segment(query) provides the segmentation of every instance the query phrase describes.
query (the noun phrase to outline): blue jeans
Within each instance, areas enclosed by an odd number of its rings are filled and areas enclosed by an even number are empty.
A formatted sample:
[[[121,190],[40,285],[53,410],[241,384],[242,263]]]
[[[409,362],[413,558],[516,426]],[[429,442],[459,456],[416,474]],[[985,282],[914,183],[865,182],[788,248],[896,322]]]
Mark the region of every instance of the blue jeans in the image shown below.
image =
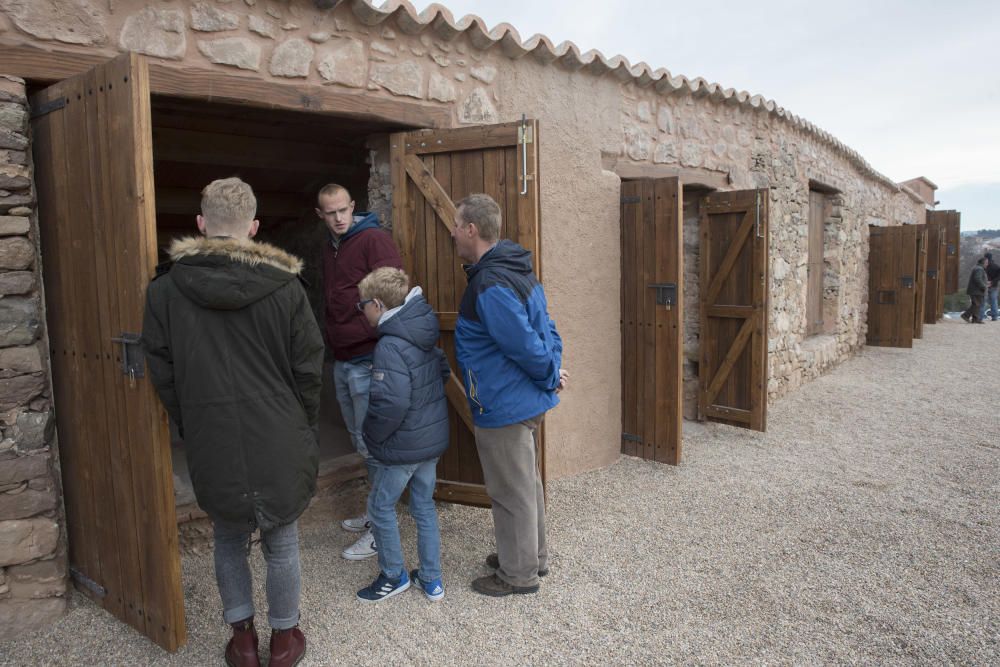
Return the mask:
[[[981,319],[985,319],[985,311],[988,302],[990,309],[990,317],[994,320],[1000,319],[1000,306],[998,306],[998,292],[1000,292],[1000,287],[990,287],[987,292],[986,299],[984,299],[983,312]]]
[[[372,460],[374,475],[368,501],[368,515],[378,549],[378,561],[382,572],[390,579],[398,579],[405,569],[395,506],[405,488],[409,485],[409,509],[417,528],[417,546],[419,561],[419,577],[425,581],[432,581],[441,577],[439,527],[433,496],[436,480],[437,459],[415,464],[388,465]]]
[[[268,603],[268,619],[271,628],[281,630],[293,627],[298,623],[301,582],[297,521],[262,532],[261,537],[262,551],[267,564],[266,592]],[[252,577],[248,562],[254,525],[214,522],[214,555],[216,579],[223,605],[223,617],[226,623],[235,623],[254,616]]]
[[[358,363],[346,361],[336,361],[334,367],[334,383],[337,397],[345,424],[357,452],[365,459],[370,481],[374,478],[369,454],[362,435],[363,424],[368,408],[372,368],[371,360]]]

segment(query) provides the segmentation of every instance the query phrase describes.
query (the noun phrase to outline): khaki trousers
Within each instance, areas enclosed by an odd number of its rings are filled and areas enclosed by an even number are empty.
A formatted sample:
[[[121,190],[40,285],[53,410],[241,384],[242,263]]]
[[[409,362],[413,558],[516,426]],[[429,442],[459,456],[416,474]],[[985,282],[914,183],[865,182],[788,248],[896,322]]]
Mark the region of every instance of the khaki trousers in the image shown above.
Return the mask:
[[[476,444],[484,475],[487,492],[491,500],[498,557],[500,565],[497,574],[503,581],[516,586],[532,586],[538,584],[538,570],[547,568],[547,551],[545,529],[544,493],[538,465],[538,449],[535,435],[544,415],[520,423],[498,428],[475,428]]]

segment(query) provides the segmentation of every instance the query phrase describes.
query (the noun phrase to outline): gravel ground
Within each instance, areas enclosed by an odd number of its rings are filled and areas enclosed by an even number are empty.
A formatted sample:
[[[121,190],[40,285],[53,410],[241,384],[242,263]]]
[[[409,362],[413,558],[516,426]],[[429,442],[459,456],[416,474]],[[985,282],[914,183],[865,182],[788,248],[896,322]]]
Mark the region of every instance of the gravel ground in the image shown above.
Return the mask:
[[[304,665],[373,664],[923,663],[1000,664],[1000,424],[995,386],[1000,324],[981,326],[945,322],[928,328],[913,350],[872,348],[771,407],[767,435],[716,425],[686,424],[683,466],[669,467],[627,458],[612,467],[550,484],[551,571],[538,595],[495,600],[472,594],[467,581],[487,571],[480,561],[492,547],[489,512],[457,505],[440,509],[447,597],[435,605],[414,591],[377,605],[363,605],[352,594],[375,576],[375,561],[346,562],[338,552],[350,539],[323,510],[311,511],[303,521],[303,628],[310,644]],[[186,556],[183,561],[189,644],[170,656],[80,596],[74,596],[69,614],[57,625],[33,639],[0,645],[0,664],[219,665],[226,636],[208,554]],[[415,563],[413,523],[404,515],[403,532],[410,565]],[[255,556],[258,604],[264,600],[260,551]]]

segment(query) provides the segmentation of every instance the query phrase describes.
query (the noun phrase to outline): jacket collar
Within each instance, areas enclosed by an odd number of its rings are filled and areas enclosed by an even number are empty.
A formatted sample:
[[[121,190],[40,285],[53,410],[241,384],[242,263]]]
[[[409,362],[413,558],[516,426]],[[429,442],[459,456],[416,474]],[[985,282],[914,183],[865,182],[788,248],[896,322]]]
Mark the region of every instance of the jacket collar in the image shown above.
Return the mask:
[[[301,273],[303,266],[302,260],[272,245],[247,239],[239,239],[228,237],[185,237],[173,241],[169,250],[170,257],[175,262],[188,257],[222,255],[233,261],[245,264],[249,266],[266,265],[297,275]]]

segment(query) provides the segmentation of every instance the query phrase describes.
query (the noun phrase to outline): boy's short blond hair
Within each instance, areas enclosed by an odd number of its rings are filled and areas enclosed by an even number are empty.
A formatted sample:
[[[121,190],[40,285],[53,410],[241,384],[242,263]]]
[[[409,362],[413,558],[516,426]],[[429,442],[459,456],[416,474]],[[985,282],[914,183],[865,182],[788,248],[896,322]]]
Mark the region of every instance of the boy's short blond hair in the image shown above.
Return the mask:
[[[257,202],[250,185],[244,182],[239,177],[232,177],[213,181],[202,190],[201,212],[207,224],[214,229],[222,229],[229,230],[233,228],[248,224],[254,220],[257,208]]]
[[[368,274],[358,285],[361,300],[376,299],[382,302],[386,309],[394,308],[403,304],[410,290],[408,276],[404,271],[391,267],[381,267]]]

